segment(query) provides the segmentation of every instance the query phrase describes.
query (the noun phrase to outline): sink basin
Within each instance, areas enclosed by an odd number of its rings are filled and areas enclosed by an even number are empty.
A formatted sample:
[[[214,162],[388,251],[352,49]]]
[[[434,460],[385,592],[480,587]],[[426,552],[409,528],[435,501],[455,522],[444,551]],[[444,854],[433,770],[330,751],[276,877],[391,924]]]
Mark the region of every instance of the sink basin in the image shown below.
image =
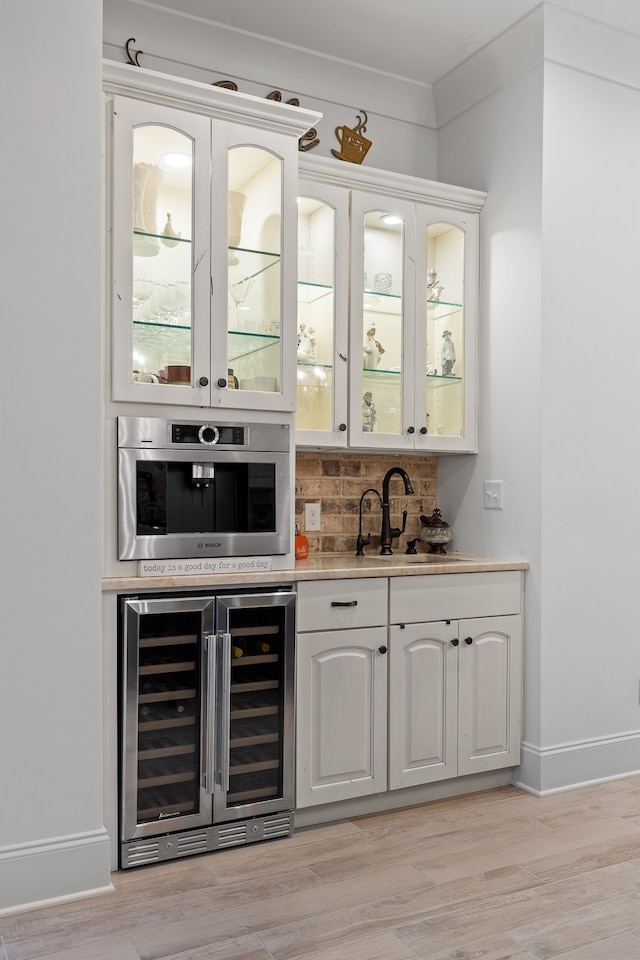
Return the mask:
[[[478,562],[476,558],[456,556],[447,554],[446,555],[428,554],[407,554],[397,553],[390,556],[381,554],[365,556],[362,558],[366,561],[384,563],[394,562],[397,564],[448,564],[466,562]]]

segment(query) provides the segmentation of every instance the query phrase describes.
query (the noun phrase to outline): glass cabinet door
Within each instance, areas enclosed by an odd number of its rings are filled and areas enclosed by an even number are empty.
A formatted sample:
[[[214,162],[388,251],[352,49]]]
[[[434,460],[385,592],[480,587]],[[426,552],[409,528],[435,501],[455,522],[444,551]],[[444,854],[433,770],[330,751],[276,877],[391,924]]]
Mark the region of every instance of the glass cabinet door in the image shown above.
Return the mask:
[[[280,336],[281,330],[281,261],[282,159],[263,149],[251,146],[238,146],[229,150],[228,231],[228,367],[229,388],[273,393],[278,392],[281,374]]]
[[[429,445],[437,449],[473,449],[475,442],[473,367],[469,353],[475,328],[473,307],[470,301],[475,301],[474,280],[468,276],[475,239],[464,214],[418,206],[419,253],[418,258],[418,313],[421,321],[418,325],[416,355],[426,357],[424,369],[419,371],[417,398],[425,406]]]
[[[163,402],[203,402],[202,386],[196,382],[196,352],[208,353],[207,302],[208,262],[200,263],[202,251],[207,251],[206,235],[195,223],[196,196],[208,199],[209,120],[126,99],[117,102],[114,137],[117,166],[114,184],[114,310],[115,344],[114,395],[116,399],[159,400]]]
[[[406,256],[406,250],[413,248],[414,226],[414,205],[401,200],[384,201],[357,194],[352,198],[352,224],[354,231],[352,250],[352,326],[351,361],[352,365],[350,442],[358,446],[385,447],[413,446],[413,379],[414,375],[413,322],[415,304],[413,260]]]
[[[346,320],[348,289],[348,196],[345,192],[320,184],[302,183],[298,200],[298,299],[296,344],[297,358],[297,395],[296,436],[298,444],[345,446],[347,437],[347,354],[348,332]],[[337,322],[339,304],[342,308],[341,323]]]
[[[284,253],[295,244],[295,153],[297,142],[261,131],[259,144],[247,139],[255,132],[227,125],[213,126],[212,169],[211,245],[213,253],[212,348],[211,355],[212,383],[212,405],[266,409],[294,409],[294,349],[289,335],[294,325],[295,283],[295,258]],[[223,242],[223,256],[216,255]],[[221,234],[221,227],[226,225],[226,236]],[[223,167],[222,177],[215,175]]]

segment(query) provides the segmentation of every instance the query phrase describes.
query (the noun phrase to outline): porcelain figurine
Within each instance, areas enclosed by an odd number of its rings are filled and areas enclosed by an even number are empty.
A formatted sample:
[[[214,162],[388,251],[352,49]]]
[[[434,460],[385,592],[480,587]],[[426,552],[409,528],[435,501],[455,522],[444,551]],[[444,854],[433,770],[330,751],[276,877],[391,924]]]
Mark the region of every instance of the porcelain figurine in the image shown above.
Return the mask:
[[[441,348],[442,376],[448,376],[452,375],[454,365],[456,361],[456,353],[454,344],[451,338],[451,331],[445,330],[442,335],[443,341]]]

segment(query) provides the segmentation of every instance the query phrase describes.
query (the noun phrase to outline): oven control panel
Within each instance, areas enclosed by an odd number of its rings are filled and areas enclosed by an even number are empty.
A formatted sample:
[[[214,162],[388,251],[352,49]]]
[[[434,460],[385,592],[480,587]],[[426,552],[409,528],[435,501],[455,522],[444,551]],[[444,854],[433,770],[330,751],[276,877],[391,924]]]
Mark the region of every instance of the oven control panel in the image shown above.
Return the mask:
[[[201,443],[205,445],[213,445],[218,443],[227,445],[246,446],[245,426],[218,425],[207,423],[203,424],[195,423],[172,423],[171,428],[171,442],[176,444],[191,443]]]

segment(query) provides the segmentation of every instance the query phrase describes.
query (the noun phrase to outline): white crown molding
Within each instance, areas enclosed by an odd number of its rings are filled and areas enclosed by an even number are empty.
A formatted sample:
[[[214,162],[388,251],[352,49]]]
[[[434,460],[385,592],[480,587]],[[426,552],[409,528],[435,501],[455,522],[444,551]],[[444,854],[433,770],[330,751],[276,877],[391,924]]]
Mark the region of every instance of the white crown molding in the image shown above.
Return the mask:
[[[135,98],[226,120],[232,118],[249,125],[301,137],[322,118],[322,114],[318,112],[184,78],[157,72],[133,65],[103,60],[103,89],[108,93]]]
[[[299,164],[299,175],[308,180],[365,190],[387,196],[401,197],[412,200],[425,201],[462,210],[479,212],[483,207],[487,194],[482,191],[419,178],[407,175],[320,157],[301,156]]]

